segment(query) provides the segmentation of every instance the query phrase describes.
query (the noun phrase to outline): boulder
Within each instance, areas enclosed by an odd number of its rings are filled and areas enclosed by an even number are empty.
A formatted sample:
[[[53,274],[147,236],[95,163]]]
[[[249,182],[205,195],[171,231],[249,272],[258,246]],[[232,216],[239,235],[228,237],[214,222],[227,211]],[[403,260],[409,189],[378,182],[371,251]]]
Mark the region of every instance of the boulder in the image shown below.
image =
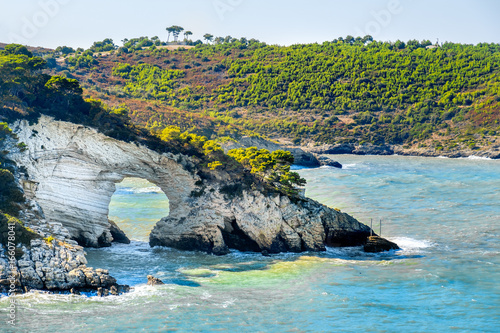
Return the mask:
[[[126,235],[117,225],[114,221],[108,219],[108,220],[110,224],[110,230],[109,228],[112,238],[113,236],[113,242],[121,243],[126,244],[130,244],[130,240]]]
[[[321,155],[319,156],[318,157],[318,161],[320,162],[321,166],[328,166],[338,168],[342,168],[342,165],[338,162],[327,156]]]
[[[379,236],[369,236],[366,243],[364,246],[364,250],[365,252],[374,253],[387,251],[392,250],[396,250],[400,249],[398,245]]]
[[[152,285],[150,286],[159,285],[163,285],[164,283],[159,279],[151,275],[148,275],[147,278],[148,280],[147,285]]]

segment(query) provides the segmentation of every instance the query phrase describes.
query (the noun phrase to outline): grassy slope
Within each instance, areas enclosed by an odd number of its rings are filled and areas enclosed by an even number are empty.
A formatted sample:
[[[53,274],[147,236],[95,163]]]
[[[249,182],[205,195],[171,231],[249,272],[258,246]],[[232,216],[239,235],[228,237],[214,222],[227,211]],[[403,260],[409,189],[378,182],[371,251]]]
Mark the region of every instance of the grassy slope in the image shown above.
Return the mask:
[[[79,79],[87,96],[98,97],[110,105],[129,107],[132,121],[152,129],[160,129],[173,123],[184,129],[198,128],[204,134],[235,135],[250,131],[303,144],[310,142],[327,143],[350,143],[398,144],[410,150],[424,147],[442,153],[463,149],[484,150],[500,144],[499,64],[498,45],[490,48],[451,44],[439,49],[388,49],[384,46],[366,56],[371,51],[362,45],[332,44],[320,47],[316,44],[287,47],[265,46],[261,44],[243,48],[235,43],[231,45],[198,45],[195,49],[159,50],[138,50],[128,53],[94,54],[95,63],[88,68],[71,66],[61,59],[52,71]],[[173,80],[174,88],[168,91],[169,96],[158,94],[151,85],[145,86],[113,74],[113,69],[123,63],[134,65],[151,64],[164,70],[181,70],[185,76]],[[306,78],[315,72],[342,75],[334,80],[323,80],[323,87]],[[285,74],[291,76],[284,81],[286,88],[266,87],[267,82],[274,83]],[[294,83],[304,85],[301,89],[292,89]],[[386,66],[381,68],[374,64],[386,61]],[[323,63],[329,64],[324,68],[316,68]],[[280,101],[274,104],[269,101],[273,98]],[[132,89],[123,89],[132,82]],[[423,96],[422,89],[426,89],[427,97]],[[406,81],[405,77],[410,75],[413,79]]]

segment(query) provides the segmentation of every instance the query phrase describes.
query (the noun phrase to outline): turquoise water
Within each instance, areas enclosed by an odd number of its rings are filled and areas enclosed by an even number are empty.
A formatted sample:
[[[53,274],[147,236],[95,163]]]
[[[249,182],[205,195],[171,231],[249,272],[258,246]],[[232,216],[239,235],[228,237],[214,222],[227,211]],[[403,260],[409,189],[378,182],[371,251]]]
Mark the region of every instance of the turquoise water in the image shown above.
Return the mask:
[[[125,296],[103,298],[67,295],[26,294],[18,297],[19,307],[17,331],[42,332],[158,332],[162,331],[199,332],[494,332],[500,331],[500,161],[473,159],[454,159],[339,155],[333,157],[344,165],[344,169],[323,168],[298,170],[308,180],[307,195],[333,207],[349,213],[369,225],[371,218],[376,232],[382,218],[382,235],[398,243],[403,250],[381,254],[364,254],[360,248],[332,249],[322,253],[284,254],[265,257],[258,254],[234,252],[226,256],[218,257],[197,252],[184,252],[166,248],[148,248],[147,234],[157,220],[165,214],[165,198],[147,183],[134,180],[119,187],[110,207],[110,214],[134,241],[129,245],[119,244],[107,249],[87,249],[89,266],[107,268],[120,282],[134,286],[134,290]],[[146,274],[153,274],[165,282],[165,286],[151,287],[145,285]],[[2,298],[0,316],[6,317],[7,298]],[[4,324],[3,319],[0,323],[0,331],[5,331]]]
[[[150,233],[156,223],[163,217],[168,216],[169,212],[168,199],[161,189],[146,180],[138,178],[125,178],[121,183],[117,184],[116,190],[112,197],[109,209],[109,218],[117,223],[122,230],[133,240],[147,241]]]

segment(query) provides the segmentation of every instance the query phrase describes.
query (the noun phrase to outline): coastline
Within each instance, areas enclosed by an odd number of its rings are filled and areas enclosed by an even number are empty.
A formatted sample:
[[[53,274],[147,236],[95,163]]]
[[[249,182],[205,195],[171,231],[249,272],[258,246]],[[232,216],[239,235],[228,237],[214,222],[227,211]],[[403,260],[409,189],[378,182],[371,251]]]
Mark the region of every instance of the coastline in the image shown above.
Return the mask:
[[[474,149],[464,147],[449,149],[434,149],[426,147],[406,148],[402,145],[380,145],[366,144],[358,145],[349,143],[341,144],[322,144],[315,142],[311,142],[306,145],[293,145],[287,138],[268,138],[245,136],[236,141],[225,142],[221,144],[226,153],[231,149],[245,147],[243,148],[256,147],[259,149],[266,149],[272,152],[279,149],[291,152],[294,156],[295,160],[294,165],[310,168],[314,168],[322,166],[329,166],[342,168],[342,165],[327,155],[343,155],[350,154],[355,155],[406,156],[444,158],[474,158],[495,160],[500,159],[500,143],[494,142],[489,147],[473,148]]]
[[[458,158],[484,158],[494,160],[500,159],[500,146],[494,146],[488,149],[457,149],[446,151],[427,148],[404,148],[400,145],[386,145],[378,146],[369,144],[367,145],[342,144],[334,145],[320,145],[316,143],[312,143],[305,146],[295,147],[293,148],[299,148],[307,152],[319,155],[340,155],[344,154],[363,155],[388,155],[409,156]]]

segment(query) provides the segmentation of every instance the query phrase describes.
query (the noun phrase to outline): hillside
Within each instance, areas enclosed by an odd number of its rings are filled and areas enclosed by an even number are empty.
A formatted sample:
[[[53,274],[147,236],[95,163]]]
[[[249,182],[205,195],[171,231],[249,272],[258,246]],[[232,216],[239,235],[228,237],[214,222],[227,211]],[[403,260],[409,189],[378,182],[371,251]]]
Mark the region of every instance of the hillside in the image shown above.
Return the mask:
[[[368,36],[364,38],[342,38],[321,44],[292,45],[287,47],[267,45],[255,40],[220,38],[213,45],[203,44],[169,50],[156,41],[145,38],[133,39],[118,49],[110,40],[95,43],[91,49],[49,60],[53,72],[80,80],[86,97],[100,98],[108,104],[129,109],[132,121],[154,130],[173,124],[185,129],[196,129],[206,135],[233,136],[254,132],[298,145],[352,143],[357,144],[396,145],[409,151],[423,149],[445,155],[458,150],[482,151],[499,145],[500,121],[500,44],[465,45],[448,43],[436,47],[426,40],[390,43],[373,41]]]

